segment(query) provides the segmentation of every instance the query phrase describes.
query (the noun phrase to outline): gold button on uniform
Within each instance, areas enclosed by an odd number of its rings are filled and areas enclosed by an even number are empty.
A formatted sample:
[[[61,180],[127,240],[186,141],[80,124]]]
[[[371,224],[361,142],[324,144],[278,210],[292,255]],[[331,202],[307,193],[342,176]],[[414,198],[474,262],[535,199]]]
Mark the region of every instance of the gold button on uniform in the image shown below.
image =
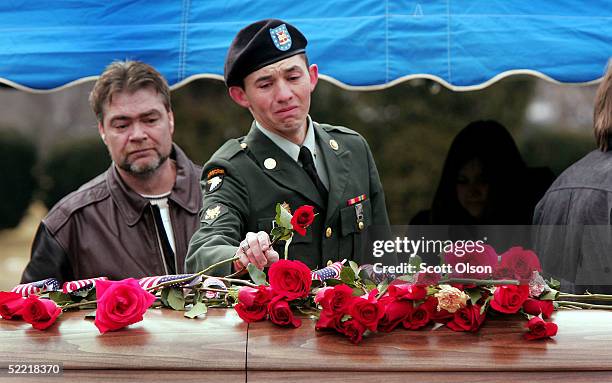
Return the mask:
[[[325,232],[325,236],[328,238],[331,238],[332,234],[332,230],[331,227],[327,227]]]
[[[333,140],[332,138],[329,142],[330,146],[333,150],[338,150],[339,147],[337,141]]]
[[[248,143],[244,143],[244,142],[240,144],[240,145],[242,149],[246,149],[248,145],[246,144]]]
[[[358,224],[358,226],[359,230],[363,230],[365,225],[364,226],[364,222],[360,221]]]

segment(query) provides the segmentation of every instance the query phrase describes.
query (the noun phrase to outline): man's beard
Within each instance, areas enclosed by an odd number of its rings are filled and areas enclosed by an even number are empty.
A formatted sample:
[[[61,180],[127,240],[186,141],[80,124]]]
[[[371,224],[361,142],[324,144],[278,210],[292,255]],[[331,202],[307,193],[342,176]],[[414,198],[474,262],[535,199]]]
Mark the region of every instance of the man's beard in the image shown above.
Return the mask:
[[[138,178],[148,178],[152,176],[163,164],[169,157],[170,154],[162,155],[159,151],[155,150],[156,155],[157,153],[157,158],[147,163],[142,164],[138,164],[129,162],[126,158],[122,163],[118,164],[119,168]]]

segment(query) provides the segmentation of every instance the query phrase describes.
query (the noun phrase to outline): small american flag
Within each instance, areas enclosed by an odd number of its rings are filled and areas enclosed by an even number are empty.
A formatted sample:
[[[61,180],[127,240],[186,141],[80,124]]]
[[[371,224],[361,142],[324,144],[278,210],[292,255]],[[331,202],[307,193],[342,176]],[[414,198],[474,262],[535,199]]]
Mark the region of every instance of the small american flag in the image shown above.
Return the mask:
[[[101,280],[107,280],[107,277],[96,277],[98,278],[93,278],[74,281],[69,282],[65,282],[62,287],[62,292],[65,294],[88,291],[94,288],[96,281]]]
[[[317,280],[338,279],[343,266],[343,262],[336,262],[322,269],[311,272],[311,276],[312,280]]]
[[[170,285],[171,287],[186,286],[193,286],[201,281],[201,276],[194,276],[194,274],[184,274],[180,275],[169,275],[159,276],[145,277],[140,279],[139,282],[140,286],[145,290],[163,283],[184,278],[193,277],[193,279],[187,281],[174,284]]]
[[[37,281],[25,284],[21,284],[14,287],[11,291],[20,294],[25,298],[31,294],[36,294],[42,292],[46,292],[59,290],[60,285],[56,278],[49,278],[39,281]]]
[[[227,291],[227,287],[226,286],[222,281],[217,278],[211,277],[209,277],[204,281],[203,286],[205,288],[213,288]],[[213,299],[213,298],[217,298],[221,297],[219,292],[210,291],[206,291],[205,294],[206,298]]]

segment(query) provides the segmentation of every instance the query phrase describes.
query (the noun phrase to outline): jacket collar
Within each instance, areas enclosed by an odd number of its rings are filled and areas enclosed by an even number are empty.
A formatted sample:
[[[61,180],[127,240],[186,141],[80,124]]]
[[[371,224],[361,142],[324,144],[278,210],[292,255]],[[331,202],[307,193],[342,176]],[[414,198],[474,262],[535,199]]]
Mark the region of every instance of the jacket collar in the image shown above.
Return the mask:
[[[198,213],[199,207],[198,203],[202,196],[196,195],[196,191],[200,190],[199,181],[199,176],[196,172],[195,167],[180,148],[174,143],[170,158],[176,161],[176,181],[168,198],[183,209],[193,214]],[[131,189],[122,179],[114,163],[107,173],[106,181],[110,192],[111,197],[129,226],[135,225],[141,218],[145,210],[149,205],[149,201]]]

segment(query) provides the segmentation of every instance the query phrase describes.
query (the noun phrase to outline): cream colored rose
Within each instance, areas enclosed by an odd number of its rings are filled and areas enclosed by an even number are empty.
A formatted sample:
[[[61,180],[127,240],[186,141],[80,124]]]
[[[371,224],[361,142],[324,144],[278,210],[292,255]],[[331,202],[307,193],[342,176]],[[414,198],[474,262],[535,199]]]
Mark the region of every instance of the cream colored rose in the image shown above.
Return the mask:
[[[437,311],[445,310],[449,312],[449,313],[453,313],[462,308],[466,306],[468,297],[464,292],[456,288],[449,285],[440,285],[440,290],[434,295],[438,300]]]

